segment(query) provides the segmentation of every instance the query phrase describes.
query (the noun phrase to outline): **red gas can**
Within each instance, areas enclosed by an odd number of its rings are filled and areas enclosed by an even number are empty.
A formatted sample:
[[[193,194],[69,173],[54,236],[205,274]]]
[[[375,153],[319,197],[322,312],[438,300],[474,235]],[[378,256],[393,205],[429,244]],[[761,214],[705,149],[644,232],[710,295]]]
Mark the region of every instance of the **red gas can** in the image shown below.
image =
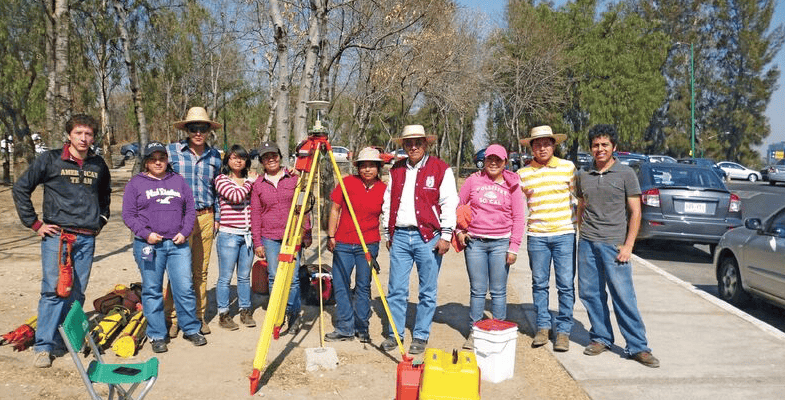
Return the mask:
[[[396,400],[417,400],[419,396],[419,388],[424,365],[421,363],[413,364],[412,359],[403,358],[405,359],[399,363],[397,367]]]
[[[269,290],[269,282],[267,269],[268,265],[266,260],[262,260],[260,259],[255,262],[252,267],[251,278],[251,288],[255,293],[262,294],[268,294]]]

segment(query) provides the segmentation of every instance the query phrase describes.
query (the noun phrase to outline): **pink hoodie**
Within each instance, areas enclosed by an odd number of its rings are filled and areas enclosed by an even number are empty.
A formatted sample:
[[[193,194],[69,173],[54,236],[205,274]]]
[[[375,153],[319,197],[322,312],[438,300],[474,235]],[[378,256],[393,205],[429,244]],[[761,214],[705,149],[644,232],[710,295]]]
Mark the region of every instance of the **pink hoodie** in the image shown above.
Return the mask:
[[[504,183],[494,183],[482,170],[470,175],[462,186],[459,193],[460,205],[469,204],[471,208],[471,219],[467,231],[472,236],[481,237],[500,238],[509,235],[510,239],[509,251],[517,254],[525,228],[524,197],[520,185],[520,177],[514,172],[504,170],[502,175]]]

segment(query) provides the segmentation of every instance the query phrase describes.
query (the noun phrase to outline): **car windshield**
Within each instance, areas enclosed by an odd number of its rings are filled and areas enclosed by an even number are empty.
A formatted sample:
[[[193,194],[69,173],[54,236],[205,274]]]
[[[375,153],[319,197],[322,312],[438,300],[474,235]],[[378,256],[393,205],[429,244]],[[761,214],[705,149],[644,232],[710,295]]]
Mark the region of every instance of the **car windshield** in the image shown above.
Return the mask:
[[[718,175],[709,169],[701,168],[690,168],[673,164],[651,164],[648,169],[643,170],[643,173],[647,175],[647,181],[658,187],[667,187],[671,186],[686,187],[698,187],[705,188],[726,189]]]

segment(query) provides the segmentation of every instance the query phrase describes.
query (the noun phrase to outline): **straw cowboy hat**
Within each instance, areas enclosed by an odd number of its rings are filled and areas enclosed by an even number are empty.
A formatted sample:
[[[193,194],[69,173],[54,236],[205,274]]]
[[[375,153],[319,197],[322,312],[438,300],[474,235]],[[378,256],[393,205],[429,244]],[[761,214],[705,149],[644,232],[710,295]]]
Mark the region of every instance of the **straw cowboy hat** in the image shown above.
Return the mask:
[[[174,123],[174,127],[178,129],[185,130],[186,125],[190,123],[209,123],[212,129],[220,129],[222,126],[222,124],[212,121],[210,119],[205,108],[201,107],[191,107],[188,111],[185,120],[179,121]]]
[[[567,136],[566,134],[554,134],[550,126],[544,125],[532,128],[530,132],[530,137],[526,138],[520,140],[520,143],[527,146],[530,146],[530,142],[535,139],[549,137],[554,139],[556,145],[566,140]]]
[[[401,144],[403,140],[417,138],[425,138],[430,145],[436,141],[436,135],[426,135],[423,125],[406,125],[403,130],[402,137],[393,139],[396,143]]]

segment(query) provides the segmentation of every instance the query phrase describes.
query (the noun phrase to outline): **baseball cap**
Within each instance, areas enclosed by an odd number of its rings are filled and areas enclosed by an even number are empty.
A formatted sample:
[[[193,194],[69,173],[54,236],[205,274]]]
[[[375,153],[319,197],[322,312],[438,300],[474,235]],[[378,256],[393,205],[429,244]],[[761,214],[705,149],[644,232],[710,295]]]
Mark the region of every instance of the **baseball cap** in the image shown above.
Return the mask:
[[[262,142],[261,147],[260,147],[258,156],[260,161],[261,161],[262,156],[267,153],[274,152],[279,154],[280,155],[281,153],[279,148],[275,142],[269,141],[264,141],[266,142]]]
[[[143,151],[144,158],[151,156],[155,152],[162,152],[168,156],[168,153],[165,146],[160,142],[154,141],[150,141],[152,142],[148,142]]]
[[[490,156],[490,155],[494,155],[498,157],[502,160],[507,160],[508,157],[505,148],[502,146],[497,144],[493,144],[489,146],[488,146],[485,152],[485,156],[486,158]]]

